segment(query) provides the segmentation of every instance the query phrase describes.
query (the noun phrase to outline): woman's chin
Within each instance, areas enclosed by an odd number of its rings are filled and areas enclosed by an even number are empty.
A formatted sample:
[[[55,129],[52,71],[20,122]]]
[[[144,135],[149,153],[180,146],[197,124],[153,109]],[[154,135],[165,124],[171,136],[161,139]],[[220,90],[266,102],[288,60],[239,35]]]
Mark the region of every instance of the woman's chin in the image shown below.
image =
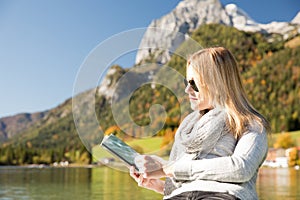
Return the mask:
[[[196,105],[192,103],[191,104],[191,109],[195,111],[198,110],[199,110],[198,105]]]

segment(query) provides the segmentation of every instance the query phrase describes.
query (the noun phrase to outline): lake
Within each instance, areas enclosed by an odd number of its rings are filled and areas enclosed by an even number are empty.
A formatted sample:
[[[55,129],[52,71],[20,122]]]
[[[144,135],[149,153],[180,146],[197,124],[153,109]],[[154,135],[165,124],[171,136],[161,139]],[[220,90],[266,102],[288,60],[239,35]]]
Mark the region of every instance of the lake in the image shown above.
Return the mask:
[[[155,193],[139,187],[136,184],[127,173],[111,169],[107,167],[85,168],[46,168],[4,167],[0,167],[0,200],[71,200],[119,200],[161,199],[161,195]],[[266,168],[260,169],[257,185],[257,190],[261,200],[271,200],[282,199],[289,200],[300,199],[300,170],[281,168],[276,169]]]

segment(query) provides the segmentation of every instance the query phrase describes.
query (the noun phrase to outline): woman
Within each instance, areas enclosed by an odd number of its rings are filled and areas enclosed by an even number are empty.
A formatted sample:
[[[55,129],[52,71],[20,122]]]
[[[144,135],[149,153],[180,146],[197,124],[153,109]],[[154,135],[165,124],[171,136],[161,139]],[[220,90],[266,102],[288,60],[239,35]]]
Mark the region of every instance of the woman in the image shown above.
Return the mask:
[[[242,85],[237,63],[230,51],[222,47],[214,47],[200,50],[192,55],[187,64],[186,80],[187,85],[185,91],[189,96],[191,107],[194,111],[183,120],[175,135],[175,141],[172,148],[169,163],[156,156],[139,156],[135,161],[141,172],[138,172],[131,168],[130,174],[141,186],[155,191],[164,194],[164,199],[258,199],[256,191],[256,183],[257,173],[267,154],[267,132],[269,125],[266,119],[254,109],[248,100]]]

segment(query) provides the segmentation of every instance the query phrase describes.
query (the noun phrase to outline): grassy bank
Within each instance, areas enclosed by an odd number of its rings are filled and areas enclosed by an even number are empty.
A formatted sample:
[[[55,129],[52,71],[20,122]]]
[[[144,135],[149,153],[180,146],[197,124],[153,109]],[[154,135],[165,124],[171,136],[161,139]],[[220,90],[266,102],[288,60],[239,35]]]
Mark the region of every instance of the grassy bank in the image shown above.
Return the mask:
[[[151,138],[140,139],[136,139],[126,142],[129,145],[135,149],[139,152],[143,154],[149,154],[164,155],[166,150],[161,148],[163,137],[149,137]],[[96,161],[102,158],[106,158],[111,157],[113,156],[108,152],[99,146],[95,146],[93,149],[93,153],[94,161]],[[300,146],[300,130],[298,131],[289,132],[296,146]],[[277,138],[281,133],[273,133],[275,134],[270,134],[269,139],[269,147],[273,147],[274,143],[276,142]]]
[[[163,137],[149,137],[151,138],[137,139],[136,139],[126,142],[127,144],[135,149],[139,152],[143,154],[159,154],[159,153],[164,150],[160,148],[162,143]],[[111,157],[113,156],[107,151],[99,146],[95,146],[92,150],[94,159],[94,161],[99,160],[102,158],[106,158]]]
[[[272,147],[273,147],[273,146],[277,139],[280,135],[280,134],[285,133],[289,133],[296,146],[300,146],[300,130],[297,131],[289,132],[275,133],[270,135],[269,138],[269,146]]]

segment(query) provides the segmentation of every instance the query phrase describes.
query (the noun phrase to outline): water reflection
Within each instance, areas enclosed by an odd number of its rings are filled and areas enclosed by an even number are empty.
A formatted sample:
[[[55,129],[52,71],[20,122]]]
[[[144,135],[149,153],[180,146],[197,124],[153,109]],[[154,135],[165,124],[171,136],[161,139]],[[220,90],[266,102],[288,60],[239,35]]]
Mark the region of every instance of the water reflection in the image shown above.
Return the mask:
[[[95,196],[93,197],[100,197],[98,199],[108,200],[115,199],[125,200],[130,199],[134,200],[147,199],[151,200],[156,199],[162,199],[162,196],[151,191],[138,187],[134,180],[130,177],[128,173],[123,172],[115,170],[106,167],[99,169],[93,169],[92,178],[92,192]]]
[[[8,168],[0,168],[0,199],[31,199],[29,200],[42,199],[48,200],[55,199],[71,199],[68,197],[75,197],[75,199],[89,199],[89,195],[91,190],[91,169],[83,170],[79,168],[45,168],[41,169],[37,168],[29,168],[12,167]]]
[[[14,167],[6,168],[0,167],[0,200],[61,200],[70,199],[77,200],[131,200],[150,199],[148,200],[162,199],[162,196],[154,192],[138,187],[137,185],[127,173],[111,169],[107,167],[99,168],[45,168],[41,169],[35,168],[24,168]],[[268,168],[262,168],[259,173],[257,184],[257,191],[261,200],[280,199],[291,200],[300,199],[300,170],[281,168],[276,169]]]
[[[300,199],[300,171],[293,168],[262,168],[259,173],[257,185],[257,191],[259,195],[261,200],[265,200],[274,199],[274,200],[279,199],[291,200]]]

